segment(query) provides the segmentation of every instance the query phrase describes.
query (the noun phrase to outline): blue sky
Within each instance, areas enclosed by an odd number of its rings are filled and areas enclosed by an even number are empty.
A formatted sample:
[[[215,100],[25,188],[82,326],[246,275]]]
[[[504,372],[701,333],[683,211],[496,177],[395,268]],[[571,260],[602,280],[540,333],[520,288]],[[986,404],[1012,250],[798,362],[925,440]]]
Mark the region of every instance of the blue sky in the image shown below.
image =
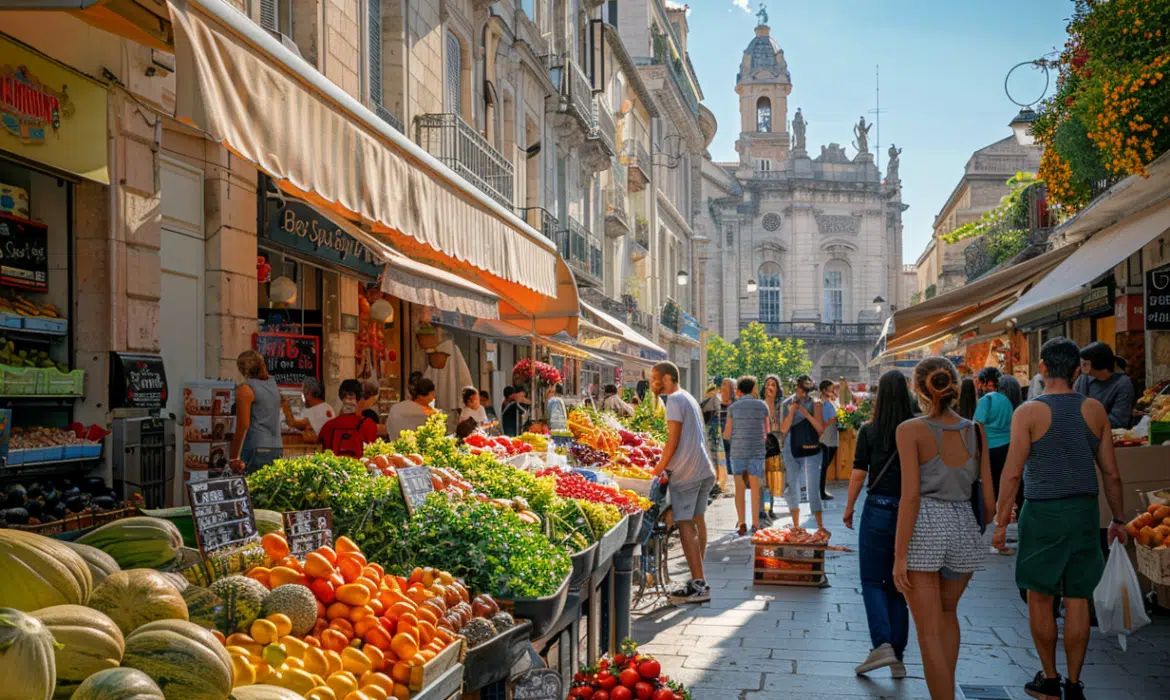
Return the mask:
[[[911,207],[904,213],[904,262],[914,263],[930,238],[934,217],[956,184],[972,151],[1011,134],[1008,123],[1019,109],[1004,94],[1004,78],[1013,65],[1047,54],[1063,46],[1065,21],[1074,8],[1071,0],[776,0],[767,4],[771,30],[784,52],[794,84],[789,100],[789,120],[799,106],[808,123],[808,149],[815,158],[821,145],[837,141],[853,156],[851,124],[875,107],[875,65],[881,65],[881,161],[884,170],[888,145],[892,142],[902,149],[903,201]],[[760,0],[690,0],[688,48],[705,96],[704,103],[716,116],[720,126],[710,152],[717,161],[734,161],[739,119],[734,83],[743,50],[753,36]],[[1024,67],[1014,73],[1010,86],[1018,101],[1033,101],[1043,87],[1043,74]]]

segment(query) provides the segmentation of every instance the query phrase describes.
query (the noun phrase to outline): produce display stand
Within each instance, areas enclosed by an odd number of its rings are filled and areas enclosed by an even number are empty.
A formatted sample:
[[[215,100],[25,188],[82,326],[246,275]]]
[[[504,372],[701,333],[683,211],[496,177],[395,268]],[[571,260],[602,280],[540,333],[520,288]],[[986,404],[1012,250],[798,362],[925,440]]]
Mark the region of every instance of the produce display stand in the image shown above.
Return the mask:
[[[431,683],[424,687],[419,691],[411,695],[411,700],[451,700],[459,698],[462,694],[464,668],[462,664],[456,663]]]
[[[1144,493],[1167,487],[1170,482],[1170,442],[1159,445],[1151,445],[1131,447],[1119,447],[1114,450],[1118,470],[1122,484],[1123,510],[1123,519],[1128,520],[1145,508]],[[1113,517],[1105,497],[1105,491],[1100,482],[1100,474],[1098,473],[1099,526],[1104,529],[1108,527]]]
[[[611,565],[613,557],[625,542],[629,523],[629,515],[623,517],[621,521],[598,540],[598,551],[596,563],[594,567],[594,573],[607,568]]]
[[[828,587],[829,583],[825,567],[825,553],[827,549],[825,545],[786,545],[754,544],[753,569],[753,584],[804,587]]]
[[[500,597],[496,598],[501,608],[511,613],[515,618],[530,620],[532,625],[531,635],[534,639],[545,636],[554,626],[567,606],[566,601],[569,596],[572,571],[565,578],[555,594],[541,598],[522,598],[510,599]]]
[[[573,590],[580,589],[584,583],[588,580],[596,566],[599,544],[595,542],[585,549],[576,553],[571,556],[571,561],[573,566],[573,570],[570,581],[569,588]]]
[[[468,650],[463,661],[463,690],[465,694],[478,691],[508,678],[512,667],[519,658],[526,653],[530,644],[531,622],[521,620],[517,622],[514,626],[485,643]]]

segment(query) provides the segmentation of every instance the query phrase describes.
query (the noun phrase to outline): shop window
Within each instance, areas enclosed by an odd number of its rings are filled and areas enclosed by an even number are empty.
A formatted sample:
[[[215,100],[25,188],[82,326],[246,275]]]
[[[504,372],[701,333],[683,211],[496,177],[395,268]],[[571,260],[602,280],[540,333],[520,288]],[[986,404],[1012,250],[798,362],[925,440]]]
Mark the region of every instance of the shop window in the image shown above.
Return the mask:
[[[290,258],[286,258],[276,253],[261,249],[261,256],[265,258],[271,267],[269,281],[259,283],[258,297],[260,332],[281,332],[322,336],[322,304],[323,270]],[[285,277],[295,285],[296,297],[290,302],[274,301],[271,294],[273,285],[280,277]]]

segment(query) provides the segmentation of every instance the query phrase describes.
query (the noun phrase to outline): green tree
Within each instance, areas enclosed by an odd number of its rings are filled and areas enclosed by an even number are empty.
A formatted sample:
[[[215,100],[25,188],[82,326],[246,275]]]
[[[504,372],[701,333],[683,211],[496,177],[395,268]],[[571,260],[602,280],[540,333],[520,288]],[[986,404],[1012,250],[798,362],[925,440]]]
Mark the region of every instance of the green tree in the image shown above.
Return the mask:
[[[710,336],[708,343],[708,371],[712,376],[737,377],[751,374],[761,380],[769,374],[777,374],[786,384],[798,376],[812,371],[812,363],[802,340],[790,338],[769,337],[762,324],[752,323],[742,331],[733,345],[718,336]]]

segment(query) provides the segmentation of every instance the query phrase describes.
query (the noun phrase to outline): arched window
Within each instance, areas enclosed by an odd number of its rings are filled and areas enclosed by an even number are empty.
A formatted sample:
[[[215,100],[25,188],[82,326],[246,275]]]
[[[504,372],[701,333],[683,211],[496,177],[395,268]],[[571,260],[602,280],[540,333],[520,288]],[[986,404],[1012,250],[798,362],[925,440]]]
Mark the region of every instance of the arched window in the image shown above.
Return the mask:
[[[772,111],[769,97],[764,96],[759,98],[756,109],[757,115],[757,131],[763,133],[772,132]]]
[[[759,321],[764,324],[774,324],[782,321],[782,278],[780,266],[774,262],[765,262],[759,269],[758,291],[759,295]]]
[[[823,321],[829,323],[840,323],[845,321],[848,310],[846,305],[849,298],[850,268],[846,262],[839,260],[834,260],[825,265],[824,278],[824,300]]]
[[[461,87],[462,71],[462,49],[460,39],[448,29],[447,36],[447,70],[446,79],[447,107],[449,112],[462,116],[462,91]]]

